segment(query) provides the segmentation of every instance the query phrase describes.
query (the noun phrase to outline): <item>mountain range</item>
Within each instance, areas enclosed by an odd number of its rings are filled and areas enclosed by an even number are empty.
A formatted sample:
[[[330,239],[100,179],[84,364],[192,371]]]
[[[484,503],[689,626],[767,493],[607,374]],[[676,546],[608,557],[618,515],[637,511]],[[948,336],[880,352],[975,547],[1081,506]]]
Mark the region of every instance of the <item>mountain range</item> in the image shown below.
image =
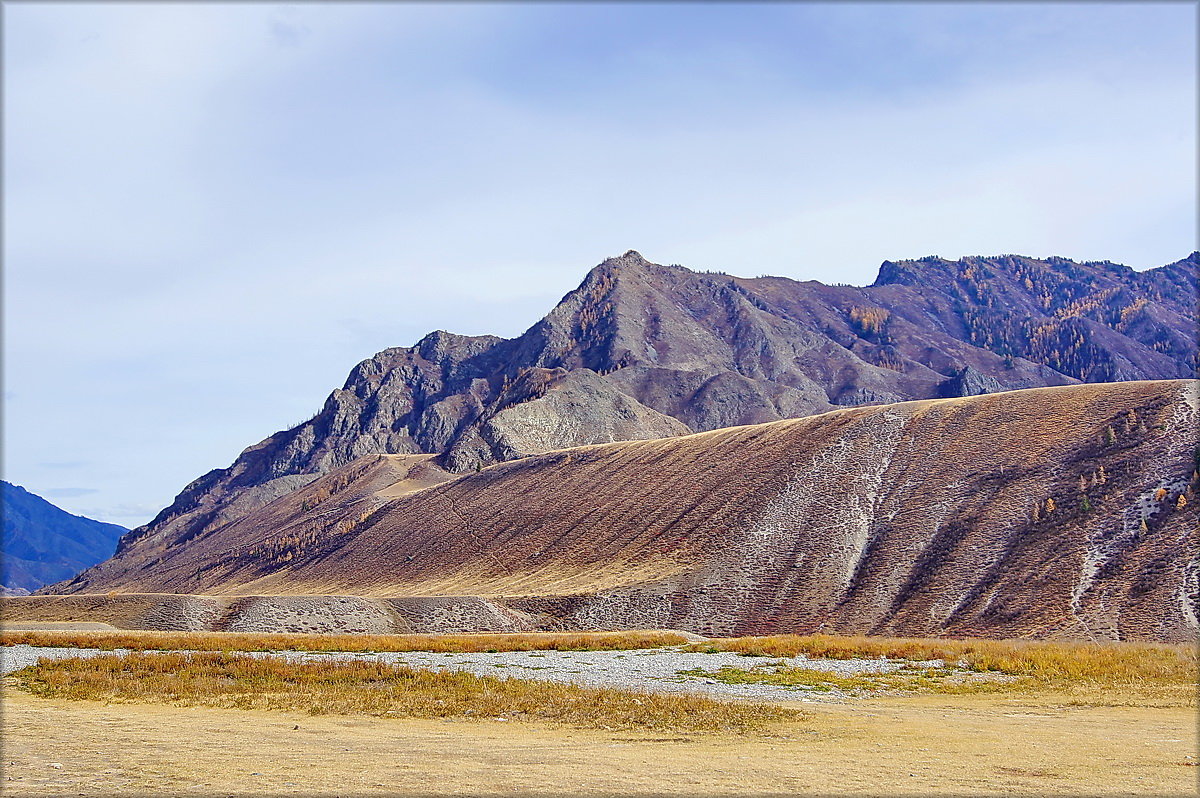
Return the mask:
[[[89,595],[47,597],[60,612],[80,612],[99,592],[118,590],[127,604],[106,609],[138,627],[277,631],[461,631],[563,628],[677,628],[714,636],[816,631],[916,636],[1067,637],[1177,641],[1195,639],[1200,611],[1200,484],[1196,445],[1200,424],[1200,381],[1179,380],[1086,384],[844,409],[811,416],[659,439],[592,445],[533,455],[455,477],[436,467],[433,455],[366,455],[230,523],[170,547],[133,546],[65,587]]]
[[[411,347],[387,349],[358,364],[312,419],[246,448],[230,467],[211,471],[187,486],[170,506],[120,541],[119,553],[140,542],[152,548],[172,547],[227,523],[367,454],[436,454],[439,467],[456,474],[540,452],[594,443],[657,438],[804,416],[842,407],[1090,382],[1193,377],[1199,362],[1196,319],[1198,254],[1142,273],[1114,263],[1004,256],[884,262],[873,285],[861,288],[775,277],[743,278],[654,264],[632,251],[600,263],[541,320],[516,339],[433,332]]]
[[[127,528],[71,514],[19,486],[0,481],[0,495],[2,499],[3,539],[0,545],[0,586],[11,591],[33,591],[47,584],[72,577],[78,572],[111,556],[120,537],[128,532]]]
[[[411,347],[384,350],[356,367],[311,420],[248,447],[229,467],[204,474],[151,522],[121,539],[114,558],[42,593],[89,593],[119,586],[123,590],[266,593],[595,595],[618,588],[602,575],[613,572],[641,575],[639,584],[710,568],[696,551],[641,568],[611,540],[604,557],[564,554],[583,571],[553,558],[534,569],[536,579],[499,580],[486,564],[507,557],[495,545],[513,545],[522,537],[491,539],[499,521],[483,522],[511,504],[514,513],[538,515],[539,492],[511,474],[531,474],[574,490],[556,513],[608,518],[605,502],[623,502],[615,493],[593,507],[572,474],[538,469],[565,456],[570,463],[591,458],[596,444],[622,445],[647,463],[624,473],[624,488],[667,477],[653,470],[660,458],[681,475],[709,469],[725,435],[748,449],[739,471],[762,476],[756,458],[829,459],[842,442],[812,449],[806,431],[864,424],[864,441],[890,430],[876,456],[925,462],[930,473],[994,499],[1006,512],[981,527],[995,555],[1019,545],[1046,502],[1063,502],[1065,478],[1080,482],[1068,501],[1105,506],[1104,523],[1076,519],[1059,529],[1065,546],[1089,564],[1078,568],[1128,569],[1130,507],[1166,485],[1145,486],[1138,474],[1172,483],[1165,488],[1184,519],[1195,464],[1180,442],[1195,439],[1197,255],[1142,273],[1111,263],[1011,256],[885,262],[869,287],[697,272],[651,263],[632,251],[600,263],[536,325],[515,339],[433,332]],[[944,547],[961,547],[989,511],[932,498],[938,485],[922,481],[920,491],[908,484],[894,491],[925,512],[944,507],[931,526],[908,528],[899,538],[907,557],[936,558]],[[1016,465],[987,448],[966,455],[955,434],[990,441],[992,427],[1008,430],[995,443],[1042,460],[1036,486],[1025,484],[1019,500],[998,487],[1013,481]],[[874,530],[838,548],[859,552],[835,568],[845,572],[839,591],[851,586],[870,557],[881,520],[861,510],[879,496],[856,498],[855,511],[829,506]],[[1136,455],[1124,458],[1110,488],[1123,498],[1115,502],[1091,497],[1095,469],[1083,473],[1100,450],[1125,432]],[[739,510],[738,525],[782,495],[777,481],[738,490],[710,486],[714,497]],[[465,557],[418,574],[407,565],[443,541]],[[889,576],[893,612],[872,615],[872,629],[887,626],[913,591]],[[639,494],[630,513],[669,518],[663,496]],[[746,609],[725,608],[735,630],[775,628]],[[1195,536],[1179,533],[1168,550],[1195,560]],[[776,432],[737,437],[732,430],[804,419]],[[1124,605],[1081,624],[1119,628]],[[1175,570],[1165,594],[1175,596],[1196,574]],[[1030,422],[1023,428],[1003,409],[1019,399]],[[582,517],[544,533],[573,540]],[[1069,423],[1088,430],[1081,438],[1037,425]],[[842,463],[831,469],[845,485],[863,479]],[[1082,383],[1130,382],[1130,390],[1088,389]],[[357,559],[370,538],[378,572]],[[1152,461],[1170,447],[1169,480]],[[1106,535],[1122,542],[1115,550],[1085,542]],[[944,633],[927,618],[908,632]],[[1171,628],[1176,635],[1196,616],[1185,610]],[[1159,432],[1170,428],[1172,444],[1151,435],[1147,413]],[[474,505],[461,492],[491,486]],[[751,441],[786,440],[780,452]],[[953,403],[1004,392],[995,402]],[[944,416],[958,420],[927,425],[913,420]],[[929,460],[924,451],[960,454]]]

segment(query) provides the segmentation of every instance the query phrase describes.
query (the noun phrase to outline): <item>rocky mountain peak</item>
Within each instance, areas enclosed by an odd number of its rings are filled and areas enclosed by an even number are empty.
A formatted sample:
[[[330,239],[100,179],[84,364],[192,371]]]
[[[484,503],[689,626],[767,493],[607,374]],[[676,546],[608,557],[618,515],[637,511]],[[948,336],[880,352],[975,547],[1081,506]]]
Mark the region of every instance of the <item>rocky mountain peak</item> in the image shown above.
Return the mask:
[[[438,330],[428,334],[417,342],[413,348],[423,359],[440,364],[450,358],[463,359],[485,352],[504,339],[494,336],[469,336],[452,333],[442,330]]]
[[[631,249],[617,257],[607,258],[603,263],[621,267],[642,267],[654,265],[635,250]]]
[[[813,415],[838,407],[1091,382],[1192,377],[1198,364],[1195,315],[1198,254],[1146,273],[1111,264],[1014,256],[884,261],[874,285],[862,288],[771,278],[743,279],[651,263],[633,249],[599,264],[542,319],[515,340],[435,331],[409,347],[387,349],[360,363],[314,418],[246,449],[233,464],[194,481],[152,523],[129,534],[121,544],[153,551],[212,531],[364,455],[433,455],[449,471],[462,472],[546,451],[599,442],[643,439]]]
[[[645,271],[650,264],[637,252],[631,250],[623,255],[607,258],[592,268],[585,276],[577,288],[567,294],[562,301],[566,302],[570,300],[572,296],[582,291],[594,291],[594,287],[599,284],[610,285],[619,279],[637,273]]]

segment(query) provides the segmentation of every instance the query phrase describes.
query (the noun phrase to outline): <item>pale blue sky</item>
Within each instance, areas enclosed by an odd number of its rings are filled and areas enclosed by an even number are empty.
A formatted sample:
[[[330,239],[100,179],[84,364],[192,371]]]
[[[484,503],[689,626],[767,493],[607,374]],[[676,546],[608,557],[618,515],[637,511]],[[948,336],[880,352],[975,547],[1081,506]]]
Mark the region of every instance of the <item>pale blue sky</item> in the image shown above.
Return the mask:
[[[129,526],[144,522],[204,470],[228,465],[243,447],[312,414],[356,362],[387,346],[409,345],[430,329],[515,335],[531,324],[601,259],[634,247],[653,260],[734,273],[869,284],[883,259],[1007,253],[1114,260],[1142,269],[1179,259],[1196,247],[1196,5],[1189,3],[672,4],[122,4],[8,3],[5,7],[5,477],[73,511]]]

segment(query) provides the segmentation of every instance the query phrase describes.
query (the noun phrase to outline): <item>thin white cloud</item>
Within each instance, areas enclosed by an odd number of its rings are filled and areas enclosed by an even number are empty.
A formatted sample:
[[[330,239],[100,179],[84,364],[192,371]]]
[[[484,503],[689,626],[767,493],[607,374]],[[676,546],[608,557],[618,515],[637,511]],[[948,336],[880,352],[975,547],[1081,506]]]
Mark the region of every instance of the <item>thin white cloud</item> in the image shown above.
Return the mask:
[[[138,525],[154,515],[159,508],[144,504],[127,503],[113,505],[97,506],[90,506],[69,510],[73,514],[99,521],[110,523],[131,528]]]
[[[70,487],[66,488],[51,488],[44,491],[44,496],[51,499],[64,498],[76,498],[97,493],[98,489],[91,488]]]

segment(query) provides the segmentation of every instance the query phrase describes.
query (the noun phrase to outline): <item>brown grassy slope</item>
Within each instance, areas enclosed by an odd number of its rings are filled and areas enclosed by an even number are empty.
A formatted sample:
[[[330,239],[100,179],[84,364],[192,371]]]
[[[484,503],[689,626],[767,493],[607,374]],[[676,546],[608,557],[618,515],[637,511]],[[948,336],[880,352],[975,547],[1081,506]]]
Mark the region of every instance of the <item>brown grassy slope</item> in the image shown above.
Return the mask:
[[[967,395],[1069,383],[1195,377],[1197,253],[1169,266],[1140,273],[1116,264],[1005,256],[884,262],[875,285],[861,288],[770,278],[743,279],[651,263],[632,250],[600,264],[552,310],[517,339],[433,332],[411,347],[386,349],[357,365],[314,417],[250,446],[229,466],[195,478],[153,521],[130,532],[125,541],[149,540],[161,547],[213,531],[366,454],[441,453],[440,463],[456,474],[535,453],[609,441],[644,439],[805,416],[843,406]]]
[[[326,549],[338,546],[346,533],[362,523],[389,500],[400,498],[453,478],[433,462],[434,455],[367,455],[253,511],[247,519],[225,523],[182,538],[148,536],[135,540],[113,558],[81,573],[73,580],[56,587],[56,593],[104,592],[126,582],[128,573],[152,569],[162,576],[161,583],[172,587],[160,592],[202,593],[201,587],[214,584],[210,562],[194,553],[219,550],[230,545],[238,545],[240,553],[270,563],[287,563],[300,551],[311,553],[317,548]]]
[[[355,515],[340,498],[297,512],[298,493],[148,562],[131,556],[98,573],[84,590],[397,595],[525,595],[510,606],[551,612],[585,627],[679,628],[717,635],[818,631],[914,635],[1054,636],[1178,640],[1195,637],[1198,550],[1196,482],[1197,384],[1194,380],[1081,385],[843,410],[812,417],[667,439],[585,447],[504,463]]]

